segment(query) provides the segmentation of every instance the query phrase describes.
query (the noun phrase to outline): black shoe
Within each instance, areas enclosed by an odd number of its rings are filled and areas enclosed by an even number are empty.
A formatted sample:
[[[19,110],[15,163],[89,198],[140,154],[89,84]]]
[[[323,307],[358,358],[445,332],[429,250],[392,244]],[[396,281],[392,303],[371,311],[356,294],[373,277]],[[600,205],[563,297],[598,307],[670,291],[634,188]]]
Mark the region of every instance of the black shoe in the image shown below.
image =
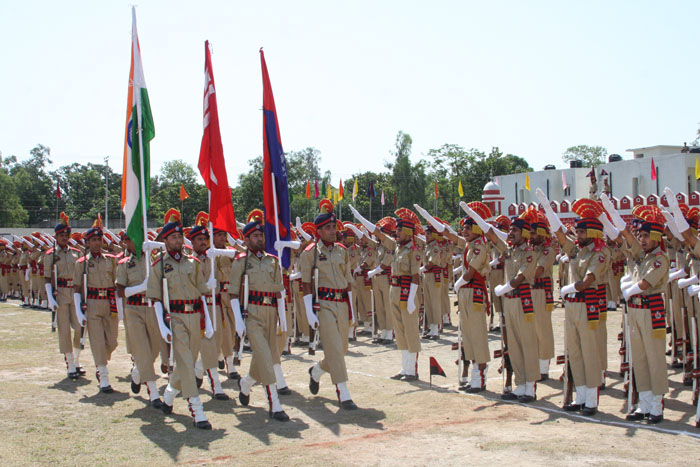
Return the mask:
[[[134,394],[138,394],[139,393],[141,389],[141,385],[140,383],[138,384],[133,381],[133,378],[131,381],[131,390]]]
[[[216,393],[214,394],[214,398],[217,400],[225,401],[230,400],[230,397],[226,394],[222,392],[223,393]]]
[[[86,373],[85,369],[81,366],[77,366],[76,369],[76,370],[80,376],[84,376]]]
[[[351,400],[348,400],[340,402],[340,405],[341,409],[348,410],[357,410],[358,406]]]
[[[171,414],[173,410],[173,406],[166,404],[168,403],[163,402],[162,405],[161,409],[165,415],[167,415]]]
[[[283,422],[289,421],[290,419],[288,415],[287,415],[283,410],[272,413],[270,413],[270,418]]]
[[[604,382],[599,386],[599,390],[602,391],[606,389],[606,387],[607,387],[605,382]]]
[[[481,392],[485,390],[485,387],[480,387],[482,386],[476,387],[472,387],[470,386],[466,388],[466,392],[469,393],[473,394]]]
[[[70,372],[67,374],[68,378],[74,381],[78,379],[79,379],[79,374],[76,370],[75,372]]]
[[[205,420],[204,421],[196,422],[194,422],[194,426],[199,429],[206,430],[211,430],[212,428],[212,426],[209,421]]]
[[[648,423],[651,424],[657,424],[663,421],[663,414],[659,415],[649,415],[648,419]]]
[[[629,421],[640,421],[648,417],[648,415],[638,411],[634,411],[626,416],[626,420]]]
[[[247,395],[241,392],[239,392],[239,400],[242,406],[248,406],[250,398],[250,396],[249,394]]]
[[[672,361],[671,367],[675,369],[682,368],[683,368],[683,363],[678,361],[674,361],[673,363]]]
[[[292,393],[291,389],[286,386],[284,387],[277,390],[277,391],[279,395],[289,395]]]
[[[390,379],[397,380],[402,380],[406,375],[402,373],[398,373],[390,377]]]
[[[159,399],[155,399],[150,402],[151,407],[155,409],[162,410],[164,405],[164,403]]]
[[[101,387],[100,390],[102,393],[109,394],[114,392],[113,388],[111,386],[107,386],[105,387]]]
[[[432,340],[439,340],[440,336],[438,335],[432,335],[427,337],[429,338],[427,339]]]
[[[419,378],[418,374],[414,375],[404,375],[403,380],[404,381],[410,382],[411,381],[417,381]]]
[[[282,356],[286,356],[290,355],[290,352],[287,350],[283,350],[281,354]]]
[[[539,376],[541,376],[539,382],[546,381],[549,379],[549,375],[544,373]]]
[[[196,376],[196,384],[198,388],[202,388],[201,387],[203,383],[203,379],[201,378],[197,378]]]
[[[350,342],[354,342],[358,339],[355,337],[351,337],[347,340]]]
[[[527,395],[522,395],[517,397],[518,401],[522,403],[528,403],[532,402],[536,400],[536,397]]]
[[[688,377],[683,379],[683,386],[689,387],[687,386],[692,386],[693,382],[692,378]]]
[[[318,394],[319,390],[319,382],[315,381],[312,376],[312,372],[313,368],[312,366],[311,368],[309,368],[308,372],[310,376],[309,384],[309,388],[310,392],[314,395]]]
[[[225,364],[224,360],[219,360],[218,363],[218,369],[223,370],[225,368]]]
[[[233,371],[228,374],[228,378],[231,380],[233,380],[240,381],[241,377],[239,373],[237,371]]]
[[[511,401],[518,400],[518,396],[516,395],[512,392],[506,392],[508,393],[504,393],[499,397],[503,400],[507,400]]]
[[[587,416],[592,416],[596,414],[597,412],[597,407],[592,408],[586,407],[584,405],[584,407],[581,412],[582,415]]]
[[[666,356],[670,356],[672,353],[672,352],[670,349],[666,351],[665,354]]]
[[[567,404],[563,406],[564,411],[570,412],[574,412],[581,411],[584,406],[583,404]]]

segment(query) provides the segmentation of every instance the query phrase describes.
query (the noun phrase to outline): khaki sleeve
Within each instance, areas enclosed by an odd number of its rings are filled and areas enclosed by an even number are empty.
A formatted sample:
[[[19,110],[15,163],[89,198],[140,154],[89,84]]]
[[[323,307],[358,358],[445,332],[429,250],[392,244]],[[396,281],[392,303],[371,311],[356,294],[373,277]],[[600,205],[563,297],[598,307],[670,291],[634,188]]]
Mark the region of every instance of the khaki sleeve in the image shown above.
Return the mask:
[[[421,265],[421,251],[416,249],[411,249],[409,253],[410,269],[409,275],[418,275]]]
[[[73,286],[76,287],[82,287],[83,267],[84,262],[79,262],[81,263],[76,262],[74,269],[73,282]]]
[[[515,276],[521,274],[525,277],[527,282],[531,282],[534,277],[534,271],[536,267],[536,260],[534,251],[527,251],[519,265],[518,271],[516,272]]]
[[[491,242],[493,243],[495,249],[500,253],[498,254],[502,254],[506,253],[507,249],[508,249],[507,244],[499,239],[495,242]]]
[[[313,250],[306,250],[301,254],[299,262],[300,267],[302,275],[301,279],[303,283],[307,283],[312,284],[313,280],[312,276],[313,262],[314,251]]]
[[[346,281],[349,286],[352,286],[353,282],[353,281],[350,258],[349,254],[347,250],[345,250],[345,277]]]
[[[117,265],[116,277],[115,284],[125,287],[128,285],[127,268],[129,261],[127,261]]]
[[[606,260],[607,261],[605,252],[601,251],[599,252],[595,252],[589,262],[587,267],[586,274],[594,274],[596,281],[601,282],[604,278],[603,274],[607,266]]]
[[[570,256],[574,253],[575,245],[573,241],[567,237],[566,238],[565,242],[561,245],[561,249],[566,255]]]
[[[45,254],[44,265],[44,278],[49,279],[51,279],[52,275],[53,261],[53,254],[47,254],[46,256]]]
[[[161,259],[151,267],[151,271],[148,282],[146,294],[147,298],[154,300],[162,300],[162,282],[161,267],[160,263]]]
[[[206,284],[208,280],[211,273],[211,267],[208,263],[196,262],[195,273],[195,284],[197,288],[202,295],[208,295],[212,293],[208,288]],[[204,271],[201,270],[205,267]]]
[[[671,264],[665,255],[659,255],[652,260],[654,261],[650,261],[642,276],[642,279],[649,283],[653,289],[665,284],[668,279],[669,264]]]
[[[272,292],[280,292],[284,290],[284,286],[283,281],[281,275],[281,271],[278,258],[274,258],[272,265],[274,269],[272,276],[273,282],[270,287]]]
[[[552,247],[545,247],[539,257],[537,262],[537,266],[540,266],[547,270],[552,267],[555,261],[555,256],[554,251]]]
[[[367,239],[370,246],[376,249],[377,248],[380,246],[380,242],[371,237],[368,237]]]
[[[396,247],[396,242],[393,238],[386,236],[382,242],[385,248],[390,249],[388,250],[394,251]]]
[[[472,252],[473,256],[469,260],[469,267],[477,271],[481,271],[483,269],[489,258],[487,245],[479,244],[481,245],[476,245],[472,248]]]
[[[241,296],[241,280],[243,273],[244,261],[246,260],[243,258],[239,258],[234,260],[231,264],[230,271],[228,278],[229,284],[229,294],[234,295]]]

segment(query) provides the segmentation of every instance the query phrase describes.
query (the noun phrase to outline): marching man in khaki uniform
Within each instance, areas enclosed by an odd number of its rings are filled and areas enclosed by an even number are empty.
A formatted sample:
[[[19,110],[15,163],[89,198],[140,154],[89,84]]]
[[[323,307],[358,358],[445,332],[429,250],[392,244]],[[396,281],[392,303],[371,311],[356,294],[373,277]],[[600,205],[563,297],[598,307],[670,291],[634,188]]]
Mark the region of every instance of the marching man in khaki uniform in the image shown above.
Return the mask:
[[[288,421],[289,417],[282,408],[278,397],[276,367],[281,374],[280,354],[277,341],[278,324],[284,334],[287,330],[286,313],[283,292],[284,288],[279,260],[265,251],[265,241],[262,210],[255,210],[249,215],[248,222],[242,231],[247,249],[245,253],[238,253],[232,264],[229,279],[229,294],[231,298],[231,306],[236,322],[236,331],[241,339],[247,336],[251,346],[252,354],[249,374],[241,378],[239,382],[240,391],[239,398],[240,403],[245,406],[249,405],[251,388],[258,382],[264,387],[269,406],[269,416],[279,421]]]
[[[116,278],[117,300],[126,299],[124,310],[124,321],[126,333],[129,337],[129,349],[134,361],[134,367],[131,372],[131,390],[136,394],[140,392],[142,383],[145,383],[151,406],[157,409],[162,409],[162,403],[156,382],[157,378],[154,369],[154,363],[160,353],[161,338],[156,315],[153,308],[149,306],[146,298],[147,282],[147,270],[150,259],[150,248],[144,248],[146,252],[142,251],[137,254],[132,240],[125,234],[126,255],[118,262]]]
[[[156,240],[163,240],[166,250],[152,265],[146,296],[153,301],[157,319],[162,338],[171,344],[175,367],[164,393],[162,410],[166,414],[172,414],[174,399],[181,391],[183,397],[187,399],[189,410],[193,417],[195,426],[201,429],[212,429],[211,425],[206,418],[198,392],[194,367],[199,354],[202,337],[211,338],[214,333],[204,296],[210,292],[200,270],[202,266],[197,258],[183,253],[183,230],[180,221],[180,212],[172,208],[165,215],[165,224]],[[169,312],[169,329],[164,323],[164,305]],[[166,281],[167,288],[163,286]]]
[[[73,282],[75,311],[78,321],[84,328],[86,325],[91,349],[97,371],[97,376],[100,388],[103,393],[112,393],[113,389],[110,384],[107,365],[117,344],[119,317],[114,287],[117,262],[115,256],[102,253],[102,221],[100,216],[85,234],[85,239],[88,248],[85,255],[79,258],[74,268]]]
[[[69,246],[71,228],[69,224],[69,218],[61,212],[61,222],[55,226],[55,246],[46,253],[44,273],[45,285],[50,309],[55,310],[59,341],[59,352],[64,354],[69,379],[76,379],[85,372],[79,365],[78,361],[81,349],[80,342],[80,335],[81,325],[74,310],[73,291],[73,281],[75,265],[81,255],[79,250]],[[73,335],[71,339],[71,328]]]
[[[229,285],[229,277],[233,258],[228,256],[218,256],[215,260],[215,273],[218,289],[217,289],[221,296],[221,300],[217,302],[217,307],[221,306],[221,310],[219,313],[222,337],[220,351],[224,359],[225,370],[230,380],[237,380],[241,378],[234,364],[234,355],[233,350],[235,343],[235,331],[233,311],[230,306]],[[232,247],[227,247],[227,232],[214,227],[214,247],[217,249],[228,249],[232,251],[237,251]]]
[[[536,400],[535,384],[540,377],[537,355],[537,340],[534,319],[534,310],[531,293],[531,285],[534,281],[534,275],[536,267],[535,255],[527,242],[530,236],[532,213],[527,211],[519,217],[512,219],[506,243],[487,222],[465,203],[461,201],[460,205],[476,223],[505,258],[504,277],[505,283],[495,287],[495,296],[502,297],[508,335],[508,348],[510,361],[514,371],[516,388],[511,392],[504,393],[501,398],[505,400],[518,400],[524,404]]]
[[[425,319],[427,320],[428,330],[422,337],[426,339],[435,340],[439,339],[439,329],[442,323],[443,295],[443,289],[448,287],[446,280],[443,280],[443,268],[446,262],[445,257],[445,250],[440,241],[440,233],[436,231],[432,224],[427,227],[427,240],[423,252],[423,261],[424,265],[421,269],[423,273],[423,292],[425,312]]]
[[[314,220],[318,242],[309,244],[300,257],[305,310],[310,327],[318,330],[325,358],[309,369],[310,379],[309,385],[310,393],[318,394],[320,377],[325,373],[330,373],[332,382],[335,386],[341,409],[352,410],[357,409],[357,405],[352,401],[347,384],[348,379],[345,358],[348,346],[348,328],[353,324],[352,272],[350,268],[350,260],[347,248],[337,241],[337,228],[333,205],[327,198],[320,201],[320,213]]]
[[[420,229],[420,223],[415,213],[405,208],[399,209],[395,213],[399,218],[396,223],[397,233],[396,240],[385,234],[373,224],[363,217],[350,205],[351,210],[356,218],[364,225],[367,230],[381,240],[384,247],[394,252],[392,266],[392,283],[390,291],[390,296],[392,311],[392,321],[394,325],[397,347],[402,353],[402,370],[391,379],[406,381],[414,381],[418,380],[417,363],[418,355],[421,349],[421,345],[419,332],[417,306],[417,294],[419,287],[419,273],[422,255],[422,249],[413,242],[416,229]]]

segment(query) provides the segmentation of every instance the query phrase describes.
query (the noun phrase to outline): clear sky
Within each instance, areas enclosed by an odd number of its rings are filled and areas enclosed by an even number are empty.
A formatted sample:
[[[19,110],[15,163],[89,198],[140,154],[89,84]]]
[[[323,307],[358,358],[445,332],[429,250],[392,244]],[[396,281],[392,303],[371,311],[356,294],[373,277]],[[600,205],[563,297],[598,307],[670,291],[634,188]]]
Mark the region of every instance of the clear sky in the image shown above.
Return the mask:
[[[567,147],[580,144],[599,145],[627,157],[626,149],[659,144],[679,144],[693,139],[700,123],[698,96],[694,95],[700,75],[699,36],[700,2],[694,1],[369,1],[337,2],[333,1],[197,2],[143,0],[138,3],[137,17],[144,68],[157,133],[151,147],[154,170],[167,160],[181,158],[196,166],[202,133],[204,40],[211,40],[223,142],[231,185],[248,169],[247,160],[262,153],[262,93],[259,48],[264,47],[277,107],[282,143],[286,152],[312,146],[322,151],[322,170],[331,170],[334,182],[359,171],[382,171],[399,129],[413,136],[414,160],[447,142],[488,152],[492,146],[523,157],[537,170],[551,162],[562,168],[561,154]],[[55,167],[76,161],[101,163],[106,154],[121,173],[130,52],[131,4],[123,1],[1,1],[0,8],[0,152],[24,158],[37,143],[50,146]]]

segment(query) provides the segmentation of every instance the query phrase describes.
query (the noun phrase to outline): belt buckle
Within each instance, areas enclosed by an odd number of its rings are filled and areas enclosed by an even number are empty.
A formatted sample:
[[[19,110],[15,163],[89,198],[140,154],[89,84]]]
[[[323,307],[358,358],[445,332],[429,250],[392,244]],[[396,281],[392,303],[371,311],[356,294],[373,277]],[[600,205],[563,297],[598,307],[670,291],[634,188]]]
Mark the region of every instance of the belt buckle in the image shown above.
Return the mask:
[[[272,303],[272,297],[268,296],[264,296],[263,299],[262,304],[265,305],[271,305]]]
[[[106,297],[107,295],[107,291],[105,290],[99,290],[98,292],[98,296],[101,297]]]
[[[328,299],[333,300],[335,299],[335,292],[329,292],[327,296]]]
[[[194,305],[192,304],[185,304],[184,307],[184,311],[187,312],[194,312]]]

